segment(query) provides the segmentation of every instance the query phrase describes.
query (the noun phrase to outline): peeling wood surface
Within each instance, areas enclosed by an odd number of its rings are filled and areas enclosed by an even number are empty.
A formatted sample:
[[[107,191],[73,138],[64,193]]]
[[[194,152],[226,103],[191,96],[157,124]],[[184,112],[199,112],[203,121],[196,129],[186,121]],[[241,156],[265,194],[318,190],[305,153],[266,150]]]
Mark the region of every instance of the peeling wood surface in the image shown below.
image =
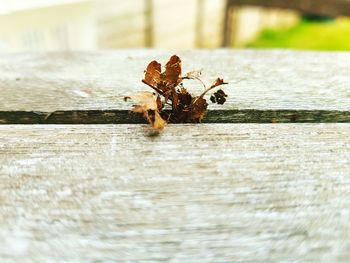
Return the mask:
[[[342,52],[304,52],[275,50],[271,51],[245,50],[187,51],[171,52],[151,50],[124,50],[91,53],[3,54],[0,63],[0,123],[17,123],[11,120],[13,114],[20,114],[19,119],[26,119],[28,114],[34,115],[32,121],[41,116],[57,116],[62,112],[99,111],[100,116],[109,111],[122,111],[123,115],[130,107],[130,103],[126,103],[122,100],[123,96],[142,90],[150,89],[141,82],[143,71],[151,60],[156,59],[164,64],[173,53],[177,53],[183,60],[184,72],[202,68],[204,81],[209,84],[217,77],[221,76],[230,83],[225,89],[229,96],[227,104],[223,106],[209,105],[213,115],[205,121],[211,122],[220,116],[221,111],[243,111],[236,115],[223,114],[230,119],[225,122],[235,122],[238,116],[243,116],[243,122],[252,118],[252,114],[245,116],[244,110],[256,111],[258,115],[262,112],[269,112],[268,123],[281,110],[310,110],[313,121],[317,121],[319,111],[327,111],[325,116],[333,116],[333,121],[349,121],[350,107],[350,77],[349,73],[350,53]],[[187,81],[190,91],[201,92],[202,86],[194,81]],[[279,119],[284,120],[293,122],[293,118],[286,114]],[[310,116],[299,116],[302,120]]]
[[[350,262],[350,256],[350,171],[350,124],[203,124],[199,125],[172,125],[158,136],[152,136],[146,125],[60,125],[41,126],[37,125],[2,125],[0,131],[0,262],[95,262],[106,261],[153,262],[157,261],[188,262]]]

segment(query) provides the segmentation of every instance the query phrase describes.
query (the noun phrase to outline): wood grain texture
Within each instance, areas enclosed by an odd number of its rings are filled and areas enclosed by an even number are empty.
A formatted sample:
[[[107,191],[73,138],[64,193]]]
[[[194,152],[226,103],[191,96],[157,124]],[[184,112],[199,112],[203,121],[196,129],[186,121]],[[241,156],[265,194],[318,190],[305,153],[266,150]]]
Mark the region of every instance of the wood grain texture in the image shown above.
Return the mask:
[[[267,122],[272,122],[275,115],[279,115],[281,122],[294,121],[296,117],[287,110],[309,111],[307,116],[299,114],[299,119],[308,119],[312,122],[319,121],[320,112],[325,111],[321,116],[332,117],[334,122],[350,122],[350,76],[347,68],[350,63],[350,53],[304,52],[273,50],[275,51],[239,50],[218,50],[214,51],[202,50],[171,52],[152,50],[124,50],[90,53],[32,54],[3,54],[0,63],[0,123],[16,123],[13,116],[24,123],[27,117],[34,123],[43,123],[51,117],[73,112],[86,111],[98,111],[101,116],[110,111],[121,112],[123,117],[132,104],[122,101],[123,96],[143,90],[150,90],[141,81],[145,67],[151,60],[156,59],[164,64],[170,55],[176,53],[182,57],[184,72],[202,68],[204,81],[209,84],[218,76],[222,77],[230,83],[225,89],[229,96],[225,106],[210,105],[211,115],[205,121],[212,122],[227,115],[225,122],[235,122],[240,118],[239,122],[263,122],[253,116],[265,115]],[[192,92],[202,92],[201,84],[188,80],[185,84]],[[33,122],[38,118],[42,122]],[[131,123],[138,122],[134,119]],[[31,120],[28,115],[33,116]],[[221,111],[226,111],[223,115]]]
[[[20,125],[0,126],[0,262],[99,262],[103,261],[134,262],[154,262],[158,261],[187,262],[350,262],[350,202],[348,196],[350,189],[350,124],[279,124],[271,125],[239,124],[173,125],[157,136],[151,134],[146,125],[80,125],[60,126]]]

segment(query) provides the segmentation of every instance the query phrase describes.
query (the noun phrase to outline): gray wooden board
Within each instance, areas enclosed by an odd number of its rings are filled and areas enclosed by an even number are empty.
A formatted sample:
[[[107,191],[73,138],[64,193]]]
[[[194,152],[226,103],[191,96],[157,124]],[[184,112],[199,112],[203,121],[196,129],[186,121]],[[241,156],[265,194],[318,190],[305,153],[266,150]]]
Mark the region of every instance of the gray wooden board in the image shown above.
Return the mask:
[[[95,262],[108,261],[151,262],[160,261],[185,262],[350,262],[350,256],[350,141],[350,124],[203,124],[199,125],[171,125],[156,137],[146,125],[4,125],[0,127],[0,262]]]
[[[198,70],[202,69],[202,78],[208,85],[217,77],[222,77],[230,83],[225,88],[229,96],[225,106],[211,105],[205,122],[317,122],[321,121],[350,122],[350,53],[342,52],[309,52],[276,50],[270,51],[248,50],[205,50],[179,51],[137,50],[106,51],[87,53],[9,54],[2,54],[0,64],[0,123],[90,123],[93,118],[87,115],[96,116],[94,123],[121,123],[126,119],[128,123],[139,123],[141,120],[126,114],[132,103],[124,103],[123,97],[142,90],[151,90],[141,82],[143,72],[149,62],[155,59],[164,64],[171,55],[176,53],[182,58],[184,71]],[[199,82],[186,80],[185,85],[191,91],[198,94],[204,89]]]

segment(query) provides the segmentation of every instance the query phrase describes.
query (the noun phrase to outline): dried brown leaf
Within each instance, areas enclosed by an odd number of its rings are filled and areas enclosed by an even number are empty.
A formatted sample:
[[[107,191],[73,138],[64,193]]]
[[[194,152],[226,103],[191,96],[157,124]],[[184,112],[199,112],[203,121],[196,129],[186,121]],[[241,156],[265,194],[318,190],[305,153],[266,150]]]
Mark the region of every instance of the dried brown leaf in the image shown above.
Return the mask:
[[[155,111],[155,117],[154,121],[152,125],[154,129],[158,129],[158,130],[162,129],[166,126],[167,122],[161,117],[158,111]]]
[[[181,68],[181,60],[178,56],[174,55],[173,55],[167,63],[165,67],[166,69],[164,73],[162,73],[162,80],[167,83],[166,84],[168,88],[173,88],[175,87],[182,81],[181,76],[182,69]]]
[[[157,105],[157,109],[160,110],[162,109],[164,105],[161,100],[161,98],[158,94],[156,101]]]
[[[161,70],[161,64],[156,61],[152,61],[147,67],[147,68],[145,71],[145,76],[144,81],[148,84],[154,87],[157,87],[159,82],[160,82]]]
[[[187,73],[186,74],[184,77],[184,79],[199,79],[202,73],[200,72],[202,71],[198,71],[194,70],[196,71],[191,71]]]
[[[144,91],[146,92],[141,92],[133,96],[126,97],[123,99],[130,99],[136,102],[136,103],[131,110],[131,112],[138,113],[143,113],[144,116],[151,125],[156,129],[162,129],[165,127],[166,123],[159,114],[157,101],[154,98],[154,94],[150,92]]]
[[[211,86],[210,88],[214,88],[221,85],[227,84],[229,83],[224,82],[224,80],[220,78],[217,78]]]
[[[132,96],[126,97],[134,101],[135,101],[136,105],[140,107],[145,111],[150,110],[157,110],[157,104],[154,98],[154,94],[152,92],[144,91],[142,92],[140,92]]]
[[[200,97],[195,97],[191,108],[191,119],[192,121],[197,123],[201,122],[207,109],[208,104],[204,98]]]
[[[178,56],[173,55],[166,64],[164,72],[161,72],[161,64],[156,61],[152,61],[147,67],[145,71],[145,75],[143,82],[155,90],[157,94],[149,92],[142,92],[130,97],[125,97],[124,100],[133,99],[136,103],[130,111],[138,113],[142,113],[149,123],[156,129],[162,129],[168,121],[175,123],[197,122],[201,122],[207,109],[208,104],[204,96],[211,90],[221,85],[226,84],[223,79],[218,78],[214,82],[208,89],[200,78],[201,71],[194,71],[188,72],[183,78],[181,75],[182,70],[181,65],[181,60]],[[203,85],[205,89],[199,96],[193,96],[183,87],[182,82],[185,79],[195,79],[200,81]],[[226,100],[227,95],[220,89],[210,97],[211,101],[222,105]],[[166,109],[165,104],[171,106],[171,110]]]
[[[192,101],[192,95],[186,90],[188,89],[182,88],[181,88],[178,93],[179,95],[179,102],[182,107],[185,108],[189,107]]]

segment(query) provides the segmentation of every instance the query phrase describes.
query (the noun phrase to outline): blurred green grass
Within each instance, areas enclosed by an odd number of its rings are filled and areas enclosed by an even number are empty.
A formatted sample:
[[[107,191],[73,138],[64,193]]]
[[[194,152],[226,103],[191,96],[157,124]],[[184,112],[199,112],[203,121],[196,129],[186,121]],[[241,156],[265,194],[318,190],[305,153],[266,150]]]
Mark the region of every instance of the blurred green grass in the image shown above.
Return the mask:
[[[256,40],[248,44],[247,47],[258,48],[287,48],[313,50],[350,50],[350,19],[346,18],[340,18],[324,22],[318,22],[302,20],[296,25],[288,29],[265,29]]]

